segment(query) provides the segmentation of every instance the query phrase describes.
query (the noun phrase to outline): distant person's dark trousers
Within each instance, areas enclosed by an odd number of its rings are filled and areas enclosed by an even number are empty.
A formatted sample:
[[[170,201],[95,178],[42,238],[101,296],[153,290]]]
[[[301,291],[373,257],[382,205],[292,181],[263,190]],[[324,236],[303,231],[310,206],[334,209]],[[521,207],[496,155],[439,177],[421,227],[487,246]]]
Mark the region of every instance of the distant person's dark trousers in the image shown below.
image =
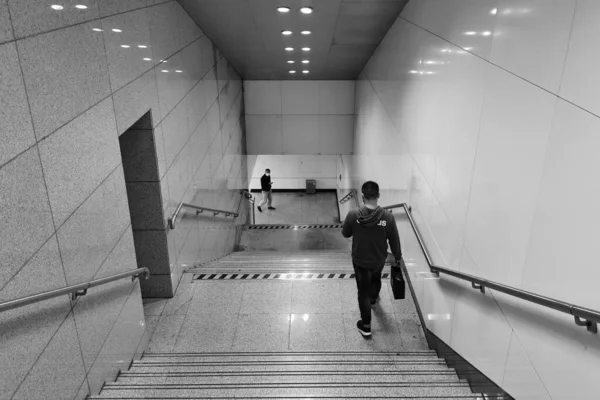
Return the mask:
[[[263,207],[266,203],[268,207],[272,207],[272,192],[270,191],[262,191],[263,199],[259,202],[258,207]]]
[[[354,264],[353,263],[358,290],[358,300],[362,323],[366,325],[371,324],[371,299],[376,300],[380,292],[382,284],[381,279],[384,266],[383,264],[380,268],[372,269],[367,269]]]

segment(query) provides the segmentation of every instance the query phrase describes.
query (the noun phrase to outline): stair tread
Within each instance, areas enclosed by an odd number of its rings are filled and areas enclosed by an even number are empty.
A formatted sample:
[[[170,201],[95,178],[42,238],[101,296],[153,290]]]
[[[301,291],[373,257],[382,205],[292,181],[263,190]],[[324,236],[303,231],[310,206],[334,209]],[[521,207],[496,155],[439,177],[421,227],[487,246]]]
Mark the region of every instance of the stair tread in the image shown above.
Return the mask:
[[[385,384],[377,383],[367,384],[360,382],[356,386],[333,384],[329,385],[323,384],[316,384],[309,387],[304,385],[277,385],[271,384],[267,386],[263,385],[252,386],[247,384],[234,386],[223,385],[213,386],[187,385],[183,387],[179,385],[141,385],[137,387],[133,385],[124,385],[106,384],[103,389],[102,396],[130,398],[147,398],[153,396],[166,399],[173,398],[180,399],[184,398],[215,397],[233,398],[242,396],[246,398],[262,398],[270,396],[286,397],[295,396],[309,397],[334,396],[348,398],[352,396],[370,397],[375,396],[393,396],[397,397],[418,396],[447,396],[467,396],[472,395],[468,385],[464,383],[457,384],[447,383],[437,385],[429,384],[427,386],[411,384]]]
[[[235,374],[211,373],[198,373],[194,374],[186,373],[181,374],[171,373],[124,373],[119,376],[116,384],[192,384],[196,383],[209,384],[281,384],[285,383],[290,384],[339,383],[373,382],[386,383],[420,383],[424,384],[437,383],[458,383],[462,381],[452,372],[444,373],[439,372],[426,374],[406,373],[390,373],[390,371],[378,371],[377,373],[367,374],[363,371],[356,371],[352,373],[341,373],[337,371],[317,371],[309,372],[295,373],[282,374],[281,372],[264,375],[259,372],[255,373],[244,372]]]

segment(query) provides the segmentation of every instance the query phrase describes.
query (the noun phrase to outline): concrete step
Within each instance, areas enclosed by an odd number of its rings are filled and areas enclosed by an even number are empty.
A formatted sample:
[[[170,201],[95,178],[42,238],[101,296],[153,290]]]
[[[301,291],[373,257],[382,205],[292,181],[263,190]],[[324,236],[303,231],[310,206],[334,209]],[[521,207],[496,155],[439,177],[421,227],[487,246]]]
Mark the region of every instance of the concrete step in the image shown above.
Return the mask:
[[[132,365],[140,365],[154,363],[226,363],[242,363],[247,362],[268,364],[297,362],[326,363],[359,363],[376,361],[396,363],[442,361],[433,350],[422,352],[405,352],[401,353],[389,352],[333,352],[329,353],[305,352],[274,352],[218,353],[146,353],[141,360],[134,361]]]
[[[437,383],[460,383],[461,381],[453,371],[449,370],[444,372],[440,371],[433,373],[405,372],[377,371],[340,371],[270,372],[250,371],[225,374],[221,372],[189,373],[172,372],[140,373],[124,372],[118,378],[117,383],[122,384],[178,384],[182,385],[195,384],[280,384],[286,383],[293,384],[335,383],[344,384],[349,384],[357,382],[382,383],[420,383],[424,384]]]
[[[433,373],[451,371],[443,361],[429,361],[398,363],[379,361],[364,361],[355,363],[325,362],[318,363],[312,362],[296,362],[267,364],[258,362],[234,363],[221,363],[217,362],[209,363],[157,363],[133,364],[128,372],[145,373],[155,373],[164,371],[182,373],[195,373],[210,372],[231,373],[252,371],[269,372],[310,372],[314,371],[331,372],[337,372],[385,371],[408,372],[418,371],[426,373]]]
[[[369,359],[387,359],[391,357],[398,359],[411,359],[414,357],[429,357],[439,359],[435,350],[426,350],[422,351],[404,351],[400,352],[392,351],[300,351],[250,352],[181,352],[177,353],[167,352],[147,352],[143,354],[142,361],[150,358],[157,359],[171,358],[174,359],[187,359],[191,357],[195,358],[227,360],[236,359],[245,359],[250,358],[268,361],[273,359],[290,358],[301,360],[309,357],[314,360],[324,360],[337,359],[341,358],[359,361]]]
[[[262,384],[225,384],[213,385],[191,384],[185,385],[151,384],[125,385],[117,383],[106,383],[99,398],[189,399],[206,398],[288,398],[327,397],[332,396],[345,398],[360,397],[367,397],[371,398],[375,396],[399,398],[405,397],[428,398],[434,397],[449,398],[453,396],[473,396],[467,383],[453,383],[449,382],[437,383],[390,383],[357,381],[351,384],[329,383],[318,383],[296,384],[284,383]]]

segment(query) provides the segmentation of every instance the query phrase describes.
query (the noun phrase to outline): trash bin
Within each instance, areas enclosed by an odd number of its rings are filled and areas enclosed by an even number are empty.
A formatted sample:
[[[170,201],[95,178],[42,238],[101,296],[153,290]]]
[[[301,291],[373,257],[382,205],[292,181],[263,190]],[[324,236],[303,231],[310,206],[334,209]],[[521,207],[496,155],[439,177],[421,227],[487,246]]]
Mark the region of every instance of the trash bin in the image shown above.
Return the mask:
[[[306,182],[306,193],[309,194],[315,194],[316,192],[316,180],[312,179],[307,179]]]

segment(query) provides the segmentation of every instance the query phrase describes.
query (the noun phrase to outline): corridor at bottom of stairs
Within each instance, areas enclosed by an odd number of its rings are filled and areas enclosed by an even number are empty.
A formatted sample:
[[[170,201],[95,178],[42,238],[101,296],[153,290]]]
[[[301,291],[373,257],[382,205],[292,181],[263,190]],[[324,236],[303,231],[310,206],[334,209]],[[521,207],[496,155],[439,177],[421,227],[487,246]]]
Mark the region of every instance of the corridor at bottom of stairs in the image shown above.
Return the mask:
[[[481,399],[436,353],[429,350],[412,297],[408,295],[405,300],[394,300],[388,279],[384,279],[378,300],[372,310],[372,337],[365,339],[357,330],[356,323],[360,317],[352,263],[349,252],[340,250],[290,250],[282,251],[265,251],[235,252],[226,257],[192,269],[185,274],[174,298],[146,300],[144,305],[148,330],[153,332],[147,349],[141,360],[136,361],[113,382],[106,383],[100,394],[91,399],[257,399]]]

